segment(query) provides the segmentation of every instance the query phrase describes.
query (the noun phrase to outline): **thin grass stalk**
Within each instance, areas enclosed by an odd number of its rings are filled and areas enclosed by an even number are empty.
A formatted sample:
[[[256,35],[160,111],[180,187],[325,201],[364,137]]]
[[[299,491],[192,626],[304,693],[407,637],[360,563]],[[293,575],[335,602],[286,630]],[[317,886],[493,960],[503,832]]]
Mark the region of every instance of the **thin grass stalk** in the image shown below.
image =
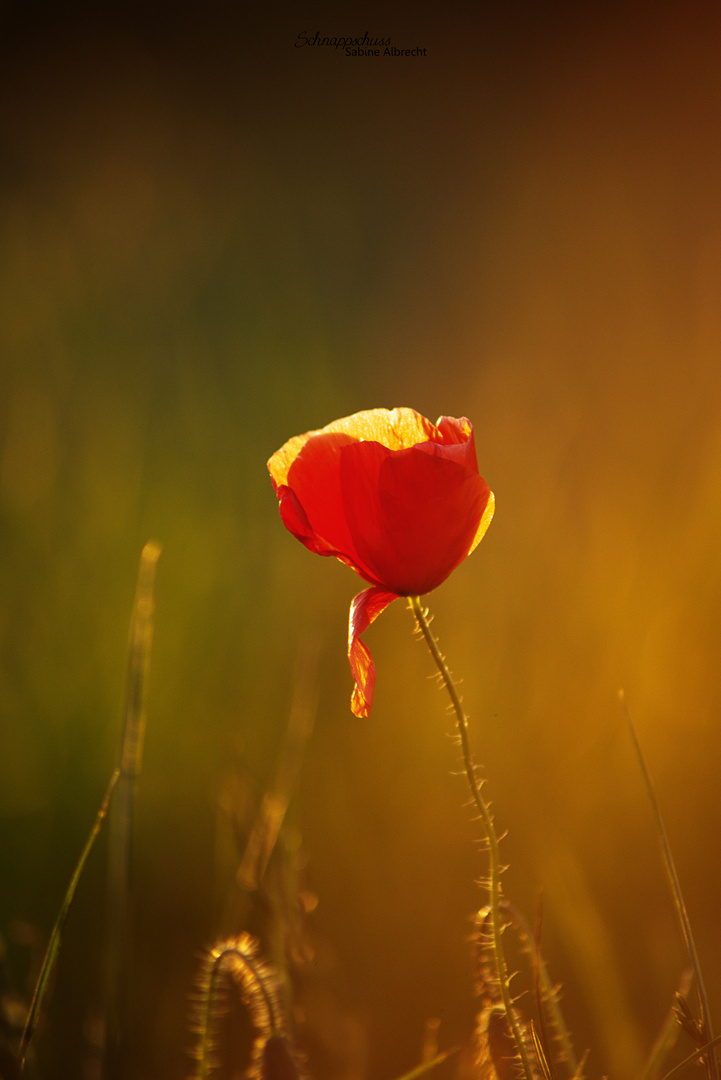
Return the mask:
[[[248,893],[259,888],[278,840],[301,769],[306,745],[312,733],[316,715],[318,695],[316,682],[317,668],[317,645],[305,639],[296,659],[293,697],[286,734],[281,749],[273,783],[264,796],[262,804],[248,841],[237,875],[238,882]]]
[[[18,1054],[20,1069],[24,1068],[26,1056],[36,1027],[39,1014],[61,944],[63,930],[75,895],[76,889],[91,850],[96,840],[108,811],[120,774],[120,769],[116,768],[111,777],[98,812],[71,879],[50,937],[37,982],[33,994],[24,1029],[22,1033]]]
[[[667,1073],[666,1073],[662,1080],[674,1080],[688,1065],[692,1064],[705,1055],[710,1055],[715,1047],[721,1042],[721,1036],[716,1036],[712,1040],[700,1047],[682,1061]]]
[[[466,776],[474,803],[477,809],[484,829],[490,864],[488,883],[492,949],[504,1008],[526,1079],[534,1080],[534,1074],[528,1054],[525,1039],[514,1008],[510,991],[508,971],[501,937],[503,928],[501,912],[502,893],[499,843],[489,805],[484,798],[478,781],[470,746],[467,717],[446,661],[430,628],[427,613],[422,606],[420,597],[408,597],[418,627],[427,645],[451,700],[455,716]]]
[[[156,565],[161,551],[160,545],[151,541],[144,545],[141,553],[133,611],[130,624],[128,666],[118,792],[111,816],[108,855],[108,897],[103,1006],[103,1073],[112,1076],[120,1076],[122,1072],[119,1060],[122,1031],[122,998],[123,960],[127,935],[133,809],[136,786],[141,771],[146,722],[145,698],[152,640],[153,596]]]
[[[714,1037],[708,1001],[697,951],[679,880],[667,835],[660,807],[630,713],[623,690],[620,690],[619,696],[655,818],[662,851],[665,868],[682,934],[693,970],[700,1015],[701,1028],[708,1047],[708,1071],[710,1080],[719,1080],[719,1071],[715,1048],[717,1041]]]
[[[504,901],[501,905],[503,911],[507,912],[517,927],[521,946],[536,974],[541,987],[542,999],[539,1003],[539,1020],[541,1016],[541,1007],[545,1006],[549,1016],[554,1038],[560,1048],[561,1054],[567,1064],[572,1077],[579,1076],[581,1064],[575,1052],[558,999],[558,991],[551,981],[546,963],[538,945],[534,942],[530,928],[524,916],[512,905]]]
[[[453,1055],[458,1052],[459,1047],[454,1047],[436,1054],[428,1060],[424,1060],[420,1064],[396,1079],[398,1080],[419,1080],[419,1078],[426,1075]]]
[[[653,1080],[662,1075],[662,1064],[675,1044],[682,1029],[679,1023],[676,1008],[671,1007],[651,1050],[646,1064],[639,1080]],[[690,990],[693,978],[693,973],[689,968],[682,976],[675,997],[685,999]]]

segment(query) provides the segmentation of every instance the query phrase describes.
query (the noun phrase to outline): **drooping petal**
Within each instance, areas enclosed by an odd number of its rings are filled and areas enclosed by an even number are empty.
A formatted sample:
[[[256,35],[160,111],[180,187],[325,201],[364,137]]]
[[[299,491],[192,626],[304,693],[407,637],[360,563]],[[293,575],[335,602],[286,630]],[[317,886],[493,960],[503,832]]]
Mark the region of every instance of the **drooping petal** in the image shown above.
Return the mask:
[[[348,647],[348,656],[354,680],[354,687],[351,699],[351,710],[358,717],[364,718],[369,715],[372,703],[376,674],[375,667],[369,649],[359,638],[371,624],[398,595],[378,586],[373,586],[356,595],[351,604],[349,618]]]

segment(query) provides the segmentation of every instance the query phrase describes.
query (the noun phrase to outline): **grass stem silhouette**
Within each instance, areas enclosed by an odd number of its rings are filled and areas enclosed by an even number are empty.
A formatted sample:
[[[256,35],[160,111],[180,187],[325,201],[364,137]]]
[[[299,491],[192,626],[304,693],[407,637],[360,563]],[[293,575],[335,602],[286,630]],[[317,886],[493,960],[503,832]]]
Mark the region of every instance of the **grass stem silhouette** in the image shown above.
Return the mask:
[[[626,700],[624,691],[620,689],[619,698],[627,723],[656,822],[665,868],[682,934],[692,967],[700,1015],[700,1027],[706,1045],[709,1080],[719,1080],[719,1070],[715,1047],[718,1041],[713,1034],[711,1017],[700,963],[675,864],[668,839],[660,807]]]

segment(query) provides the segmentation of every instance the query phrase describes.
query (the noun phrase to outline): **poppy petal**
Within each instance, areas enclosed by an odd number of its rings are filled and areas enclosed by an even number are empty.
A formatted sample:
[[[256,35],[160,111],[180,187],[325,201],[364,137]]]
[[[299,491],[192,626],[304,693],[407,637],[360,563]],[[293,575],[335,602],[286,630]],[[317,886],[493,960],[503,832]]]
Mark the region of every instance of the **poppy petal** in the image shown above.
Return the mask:
[[[376,672],[369,650],[360,639],[363,633],[394,598],[426,594],[440,585],[480,542],[493,516],[494,498],[478,470],[473,427],[468,419],[440,416],[435,425],[411,408],[369,410],[336,420],[322,428],[290,439],[269,459],[268,466],[284,526],[312,552],[337,558],[353,569],[372,586],[356,596],[350,610],[348,653],[355,684],[351,707],[356,716],[369,715]]]
[[[348,656],[355,684],[351,700],[351,710],[356,716],[364,718],[369,715],[372,703],[376,673],[374,664],[369,650],[359,638],[371,624],[398,595],[378,586],[372,586],[354,597],[350,607],[348,641]]]
[[[489,497],[481,520],[471,546],[467,554],[471,554],[480,542],[488,528],[494,515],[495,505],[495,498],[493,492],[489,492]]]
[[[354,560],[355,548],[343,512],[340,460],[344,447],[350,443],[356,445],[350,437],[341,433],[321,433],[313,436],[308,440],[288,470],[287,484],[314,538],[313,550],[321,554],[334,555],[341,551],[352,566],[356,565]]]
[[[440,416],[434,425],[436,433],[435,440],[446,444],[464,443],[473,442],[473,424],[465,417],[457,418],[445,416]]]
[[[478,473],[478,468],[473,427],[470,421],[464,417],[459,419],[443,416],[438,419],[434,441],[443,444],[446,453],[451,455],[451,446],[457,447],[456,454],[460,449],[460,455],[454,460],[458,460],[475,473]]]
[[[456,448],[427,443],[392,452],[376,443],[350,443],[342,449],[340,475],[344,517],[354,545],[354,559],[363,576],[401,595],[422,595],[437,587],[467,556],[476,536],[490,497],[490,490],[482,478],[456,459]]]

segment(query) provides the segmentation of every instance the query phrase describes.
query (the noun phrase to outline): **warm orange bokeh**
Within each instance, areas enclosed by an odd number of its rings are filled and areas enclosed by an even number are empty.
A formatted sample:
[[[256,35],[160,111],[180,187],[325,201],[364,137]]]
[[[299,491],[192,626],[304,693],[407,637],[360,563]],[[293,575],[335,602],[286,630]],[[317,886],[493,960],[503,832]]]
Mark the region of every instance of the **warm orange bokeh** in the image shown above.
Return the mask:
[[[8,980],[27,1001],[28,983],[117,754],[130,608],[139,552],[150,536],[161,540],[145,753],[136,809],[129,1077],[172,1080],[188,1075],[188,1002],[199,950],[223,935],[265,931],[233,909],[245,830],[275,779],[289,717],[304,694],[317,718],[293,788],[275,869],[287,887],[285,913],[310,892],[318,903],[301,921],[313,951],[294,986],[313,1080],[390,1080],[418,1064],[424,1019],[440,1017],[440,1046],[467,1045],[475,1010],[467,939],[485,871],[431,663],[403,604],[393,604],[364,636],[381,670],[368,722],[348,717],[345,635],[355,579],[333,559],[313,559],[282,530],[264,463],[289,435],[380,403],[411,402],[421,413],[471,416],[481,469],[500,501],[480,554],[464,561],[432,595],[433,626],[461,689],[502,841],[505,894],[531,919],[541,909],[541,942],[579,1053],[589,1047],[588,1076],[639,1077],[686,965],[650,815],[616,694],[624,686],[665,815],[718,1029],[721,998],[719,814],[721,581],[721,29],[718,5],[433,5],[365,7],[363,24],[330,3],[307,27],[282,5],[81,5],[70,0],[53,13],[29,2],[2,5],[0,103],[0,923]],[[55,1080],[84,1072],[102,949],[105,868],[100,844],[78,891],[37,1045],[37,1074]],[[331,48],[294,47],[299,33],[333,32],[390,36],[398,46],[425,46],[426,57],[353,58]],[[455,1080],[454,1059],[439,1067],[437,1080]]]

